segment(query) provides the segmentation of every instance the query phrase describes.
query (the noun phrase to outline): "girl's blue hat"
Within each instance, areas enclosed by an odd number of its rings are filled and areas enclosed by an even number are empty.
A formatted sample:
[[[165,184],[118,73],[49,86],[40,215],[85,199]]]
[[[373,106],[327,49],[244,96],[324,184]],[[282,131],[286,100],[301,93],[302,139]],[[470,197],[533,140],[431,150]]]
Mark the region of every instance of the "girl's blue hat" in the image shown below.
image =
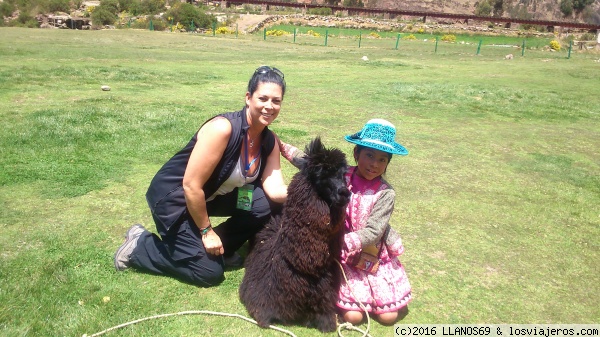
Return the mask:
[[[396,129],[393,124],[383,119],[370,119],[365,125],[362,130],[352,135],[345,136],[345,138],[348,142],[367,147],[393,154],[404,155],[408,155],[408,150],[400,144],[395,142]]]

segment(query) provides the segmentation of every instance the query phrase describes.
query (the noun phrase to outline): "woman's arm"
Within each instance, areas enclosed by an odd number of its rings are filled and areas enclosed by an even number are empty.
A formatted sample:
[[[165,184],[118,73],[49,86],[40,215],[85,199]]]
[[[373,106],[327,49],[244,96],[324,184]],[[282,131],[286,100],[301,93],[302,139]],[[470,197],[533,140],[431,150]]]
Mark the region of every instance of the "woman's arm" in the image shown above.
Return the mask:
[[[183,186],[186,203],[189,212],[199,229],[203,229],[210,226],[210,222],[206,207],[206,199],[207,197],[204,193],[203,187],[212,174],[223,155],[231,134],[232,130],[231,124],[227,119],[218,117],[207,123],[198,131],[197,140],[187,165],[183,180]],[[223,254],[223,248],[221,240],[214,231],[210,230],[201,238],[207,252],[214,255],[218,255]]]
[[[280,151],[282,156],[298,169],[300,169],[306,155],[303,151],[290,144],[284,143],[279,137],[275,135],[277,144],[278,143]]]
[[[273,201],[279,203],[284,203],[287,197],[287,185],[284,183],[283,176],[281,172],[281,168],[280,157],[279,158],[280,151],[278,142],[276,140],[273,150],[268,157],[266,165],[262,177],[262,185],[267,196]]]

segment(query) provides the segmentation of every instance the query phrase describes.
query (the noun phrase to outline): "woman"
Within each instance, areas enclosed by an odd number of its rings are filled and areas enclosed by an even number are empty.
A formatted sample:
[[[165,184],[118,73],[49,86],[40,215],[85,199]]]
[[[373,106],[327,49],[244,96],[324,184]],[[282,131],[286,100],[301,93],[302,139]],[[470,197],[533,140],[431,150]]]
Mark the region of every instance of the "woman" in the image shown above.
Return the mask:
[[[116,269],[120,271],[130,267],[142,271],[163,275],[169,275],[199,286],[213,286],[223,281],[226,261],[233,260],[231,265],[241,265],[240,258],[234,253],[260,229],[269,218],[272,208],[283,203],[287,196],[287,189],[280,170],[279,147],[273,134],[267,127],[278,117],[286,87],[283,73],[276,68],[261,66],[254,73],[249,82],[245,99],[246,105],[242,110],[215,116],[204,123],[187,145],[167,162],[154,177],[146,195],[160,238],[140,225],[134,225],[127,231],[125,243],[117,250],[114,259]],[[210,220],[210,216],[229,217],[226,221],[213,228]]]

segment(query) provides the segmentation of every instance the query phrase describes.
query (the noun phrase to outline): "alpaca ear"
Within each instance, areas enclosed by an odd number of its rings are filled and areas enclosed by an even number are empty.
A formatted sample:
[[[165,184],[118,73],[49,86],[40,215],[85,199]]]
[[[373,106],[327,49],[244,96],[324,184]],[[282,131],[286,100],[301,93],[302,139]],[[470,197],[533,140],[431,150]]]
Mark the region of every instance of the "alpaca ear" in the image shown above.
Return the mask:
[[[305,157],[301,157],[303,158],[296,158],[295,160],[297,163],[297,167],[299,167],[301,171],[302,170],[305,168],[308,162],[307,158]]]

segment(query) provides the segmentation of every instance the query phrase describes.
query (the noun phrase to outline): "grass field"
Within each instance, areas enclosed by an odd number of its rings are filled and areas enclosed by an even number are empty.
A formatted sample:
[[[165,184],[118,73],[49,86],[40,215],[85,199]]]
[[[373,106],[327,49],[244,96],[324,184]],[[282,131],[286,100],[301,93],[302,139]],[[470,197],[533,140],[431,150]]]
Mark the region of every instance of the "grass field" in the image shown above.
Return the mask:
[[[136,222],[154,230],[144,196],[151,177],[168,158],[184,145],[207,116],[241,109],[248,78],[256,67],[265,63],[283,70],[288,88],[281,114],[271,127],[283,140],[301,147],[319,134],[327,146],[339,147],[349,155],[352,148],[342,136],[359,130],[370,117],[386,118],[398,127],[398,141],[410,150],[408,157],[394,157],[386,175],[397,191],[397,202],[391,225],[401,233],[407,251],[401,258],[413,287],[414,299],[404,323],[600,323],[600,114],[600,66],[598,54],[574,53],[571,57],[535,50],[506,61],[501,53],[431,52],[431,45],[408,44],[403,48],[328,47],[243,36],[236,39],[132,30],[82,31],[0,28],[0,203],[0,336],[81,336],[147,316],[191,310],[206,310],[247,315],[236,293],[244,270],[228,270],[223,285],[208,289],[193,287],[173,279],[128,271],[116,273],[112,259],[126,229]],[[109,336],[282,336],[279,332],[263,329],[238,319],[206,315],[192,315],[148,321],[105,334]],[[391,336],[394,329],[374,323],[371,327],[372,336]],[[299,336],[322,335],[315,330],[295,326],[285,327]],[[289,180],[296,170],[284,162],[284,176]],[[102,92],[102,84],[112,88]]]

